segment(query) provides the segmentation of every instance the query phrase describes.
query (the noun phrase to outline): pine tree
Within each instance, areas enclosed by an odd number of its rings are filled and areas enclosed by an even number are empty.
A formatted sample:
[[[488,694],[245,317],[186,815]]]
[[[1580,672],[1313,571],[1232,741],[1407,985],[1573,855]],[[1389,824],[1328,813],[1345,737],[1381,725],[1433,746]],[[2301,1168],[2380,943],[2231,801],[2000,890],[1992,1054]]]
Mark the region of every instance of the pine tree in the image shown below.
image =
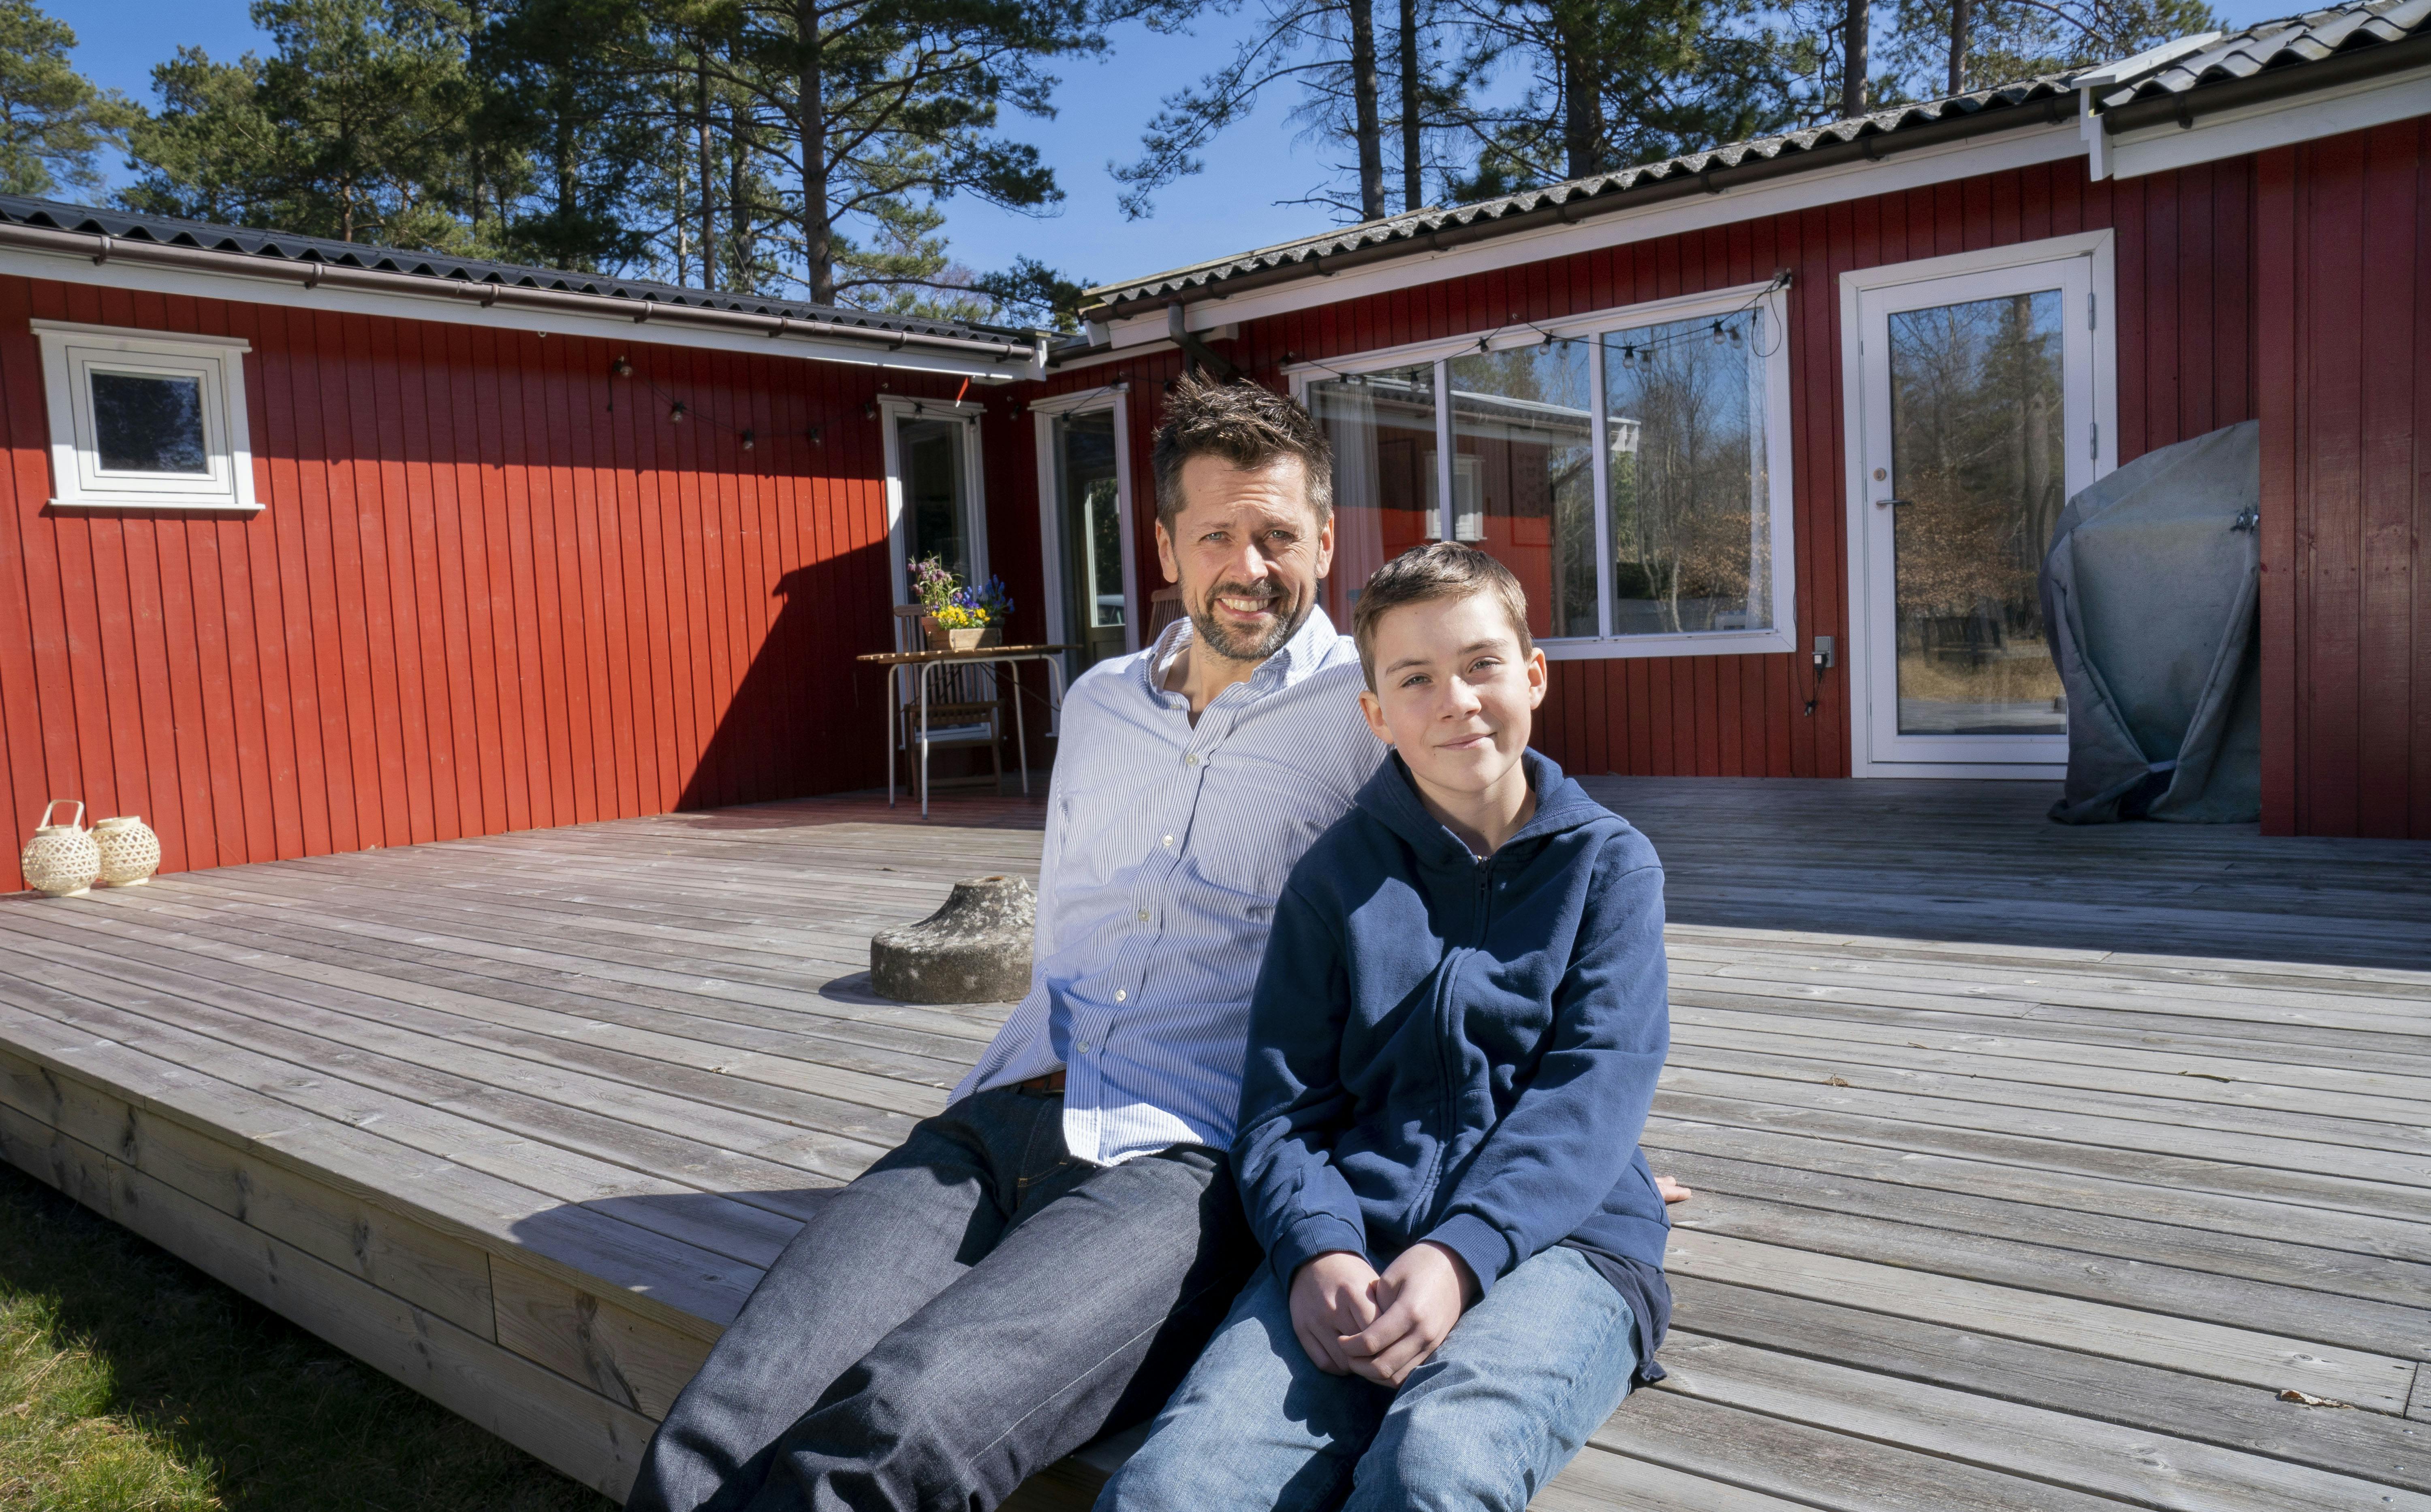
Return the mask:
[[[1462,189],[1482,195],[1593,175],[1775,130],[1801,118],[1806,106],[1801,76],[1809,72],[1806,48],[1767,23],[1772,18],[1748,0],[1457,0],[1469,39],[1462,76],[1478,82],[1516,75],[1523,89],[1508,105],[1474,110],[1468,123],[1477,143],[1477,168]]]
[[[2175,37],[2217,28],[2221,23],[2204,0],[1899,0],[1886,58],[1907,90],[1924,97],[1998,86],[2124,58]]]
[[[1433,77],[1443,0],[1399,0],[1388,49],[1375,24],[1375,0],[1265,0],[1262,19],[1223,67],[1166,97],[1142,137],[1142,155],[1132,163],[1109,167],[1124,189],[1117,202],[1133,220],[1153,214],[1155,193],[1203,170],[1203,154],[1225,129],[1252,114],[1266,90],[1288,84],[1299,92],[1292,115],[1308,139],[1345,159],[1327,164],[1328,178],[1290,203],[1318,204],[1352,220],[1375,220],[1389,213],[1385,162],[1388,133],[1396,144],[1402,211],[1423,206],[1427,175],[1442,166],[1430,159],[1430,144],[1460,112],[1457,98]]]
[[[0,192],[38,196],[71,192],[91,195],[104,183],[98,160],[106,149],[122,144],[126,134],[142,118],[142,109],[118,92],[100,91],[75,70],[68,55],[77,42],[74,30],[43,12],[30,0],[0,0]]]

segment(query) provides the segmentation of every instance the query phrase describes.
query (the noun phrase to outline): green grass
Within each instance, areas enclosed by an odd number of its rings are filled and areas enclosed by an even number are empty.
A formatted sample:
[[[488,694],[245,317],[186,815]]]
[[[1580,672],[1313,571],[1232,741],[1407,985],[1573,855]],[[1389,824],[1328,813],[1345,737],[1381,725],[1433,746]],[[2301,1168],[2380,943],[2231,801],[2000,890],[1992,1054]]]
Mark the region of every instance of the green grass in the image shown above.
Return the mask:
[[[0,1509],[9,1512],[611,1512],[607,1501],[11,1168],[0,1164]]]

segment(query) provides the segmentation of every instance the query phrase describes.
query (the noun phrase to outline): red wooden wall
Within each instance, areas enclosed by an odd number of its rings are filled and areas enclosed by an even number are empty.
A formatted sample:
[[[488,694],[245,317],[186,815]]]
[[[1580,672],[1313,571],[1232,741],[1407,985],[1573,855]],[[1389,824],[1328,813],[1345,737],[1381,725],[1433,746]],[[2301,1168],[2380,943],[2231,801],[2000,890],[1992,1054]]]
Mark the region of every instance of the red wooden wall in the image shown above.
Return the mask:
[[[82,798],[93,816],[139,813],[159,832],[171,869],[347,850],[868,785],[880,780],[877,681],[852,673],[850,655],[889,644],[880,428],[862,409],[882,381],[904,393],[951,393],[950,383],[863,367],[97,289],[5,277],[0,293],[0,786],[19,841],[48,797]],[[260,512],[250,518],[101,517],[52,512],[41,368],[28,317],[240,336],[253,344],[244,367]],[[14,842],[0,850],[0,889],[18,885]],[[633,378],[610,375],[619,353],[636,364]]]
[[[2087,182],[2083,160],[2071,160],[1424,285],[1249,323],[1228,351],[1251,376],[1282,388],[1284,354],[1325,359],[1763,280],[1784,266],[1796,273],[1790,299],[1798,640],[1848,635],[1837,276],[1849,270],[2114,227],[2118,232],[2120,460],[2255,415],[2253,332],[2254,160],[2249,158],[2128,181]],[[1813,717],[1803,715],[1812,676],[1803,654],[1612,659],[1557,662],[1538,742],[1573,771],[1678,775],[1845,776],[1850,771],[1847,683],[1835,672]],[[1163,384],[1180,369],[1170,351],[1059,375],[1048,383],[1062,393],[1129,378],[1143,584],[1162,582],[1148,530],[1153,486],[1145,464]]]
[[[2423,364],[2431,348],[2431,120],[2420,119],[2269,152],[2258,162],[2263,458],[2265,831],[2274,832],[2431,839],[2431,378]]]

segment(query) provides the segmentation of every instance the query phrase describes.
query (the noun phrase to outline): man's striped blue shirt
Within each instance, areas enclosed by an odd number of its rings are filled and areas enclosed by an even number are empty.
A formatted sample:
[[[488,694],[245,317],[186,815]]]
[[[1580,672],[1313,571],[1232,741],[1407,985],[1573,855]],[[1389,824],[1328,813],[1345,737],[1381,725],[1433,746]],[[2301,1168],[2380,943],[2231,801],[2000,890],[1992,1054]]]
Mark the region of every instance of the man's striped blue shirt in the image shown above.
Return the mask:
[[[1235,1130],[1251,997],[1279,895],[1290,869],[1316,838],[1346,812],[1385,754],[1356,705],[1362,678],[1353,643],[1318,610],[1245,682],[1223,690],[1193,723],[1185,697],[1163,687],[1174,660],[1190,643],[1190,622],[1179,620],[1148,650],[1100,664],[1074,682],[1066,697],[1046,831],[1031,990],[954,1094],[957,1098],[1066,1068],[1064,1135],[1074,1157],[1107,1166],[1184,1142],[1228,1149]]]

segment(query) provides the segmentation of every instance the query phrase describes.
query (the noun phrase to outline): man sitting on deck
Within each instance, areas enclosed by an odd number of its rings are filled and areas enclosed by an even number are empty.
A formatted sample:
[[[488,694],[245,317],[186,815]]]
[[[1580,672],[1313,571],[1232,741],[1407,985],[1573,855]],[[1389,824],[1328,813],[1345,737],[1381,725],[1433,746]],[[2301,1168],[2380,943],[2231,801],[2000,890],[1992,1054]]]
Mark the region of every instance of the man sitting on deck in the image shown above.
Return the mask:
[[[1361,714],[1359,656],[1316,604],[1332,556],[1331,453],[1324,433],[1299,404],[1261,388],[1182,382],[1155,443],[1159,558],[1189,613],[1147,651],[1099,664],[1070,689],[1045,839],[1031,989],[944,1110],[823,1205],[770,1269],[652,1440],[628,1504],[629,1512],[995,1506],[1031,1474],[1094,1438],[1152,1417],[1201,1349],[1261,1256],[1244,1219],[1226,1160],[1238,1111],[1251,993],[1283,878],[1314,839],[1347,811],[1385,753]]]

